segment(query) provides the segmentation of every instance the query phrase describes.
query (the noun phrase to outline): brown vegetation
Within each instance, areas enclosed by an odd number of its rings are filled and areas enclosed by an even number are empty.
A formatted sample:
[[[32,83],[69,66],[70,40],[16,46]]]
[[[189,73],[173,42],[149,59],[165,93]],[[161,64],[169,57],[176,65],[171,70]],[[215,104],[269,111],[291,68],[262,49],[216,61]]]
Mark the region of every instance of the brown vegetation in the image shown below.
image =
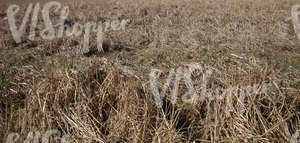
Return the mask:
[[[16,3],[26,9],[28,2],[7,2],[2,0],[0,10],[0,44],[0,142],[5,142],[8,135],[13,132],[19,133],[25,139],[30,131],[39,131],[44,132],[49,129],[58,129],[64,134],[69,134],[71,142],[288,142],[293,134],[300,128],[300,61],[299,42],[293,30],[291,21],[285,21],[290,15],[290,10],[293,5],[298,4],[296,0],[287,1],[283,0],[230,0],[226,1],[220,0],[174,0],[150,1],[142,0],[106,1],[100,0],[82,1],[64,0],[64,5],[70,6],[69,21],[84,23],[91,21],[125,19],[131,20],[125,31],[109,31],[105,33],[104,54],[93,51],[96,47],[96,38],[91,38],[91,45],[92,49],[88,54],[83,55],[75,51],[82,46],[82,37],[66,37],[49,41],[44,40],[39,37],[34,41],[23,40],[21,44],[16,44],[12,38],[7,21],[2,19],[6,17],[6,10],[9,4]],[[209,87],[213,88],[217,86],[228,88],[235,86],[252,86],[267,83],[272,84],[266,93],[262,93],[259,88],[254,92],[246,93],[245,111],[242,115],[238,112],[237,99],[233,98],[234,108],[228,118],[226,114],[226,99],[220,101],[210,100],[200,101],[195,104],[188,104],[180,101],[173,105],[166,99],[162,108],[157,107],[153,99],[153,95],[149,85],[149,72],[154,68],[165,71],[161,85],[165,82],[169,69],[184,66],[190,63],[196,63],[214,68],[213,74],[209,80]],[[202,80],[193,78],[195,88],[200,88]],[[43,29],[43,22],[41,18],[38,23],[38,28]],[[180,93],[184,93],[186,89],[181,84]],[[23,14],[19,12],[19,20],[23,19]],[[170,96],[169,89],[166,97]]]

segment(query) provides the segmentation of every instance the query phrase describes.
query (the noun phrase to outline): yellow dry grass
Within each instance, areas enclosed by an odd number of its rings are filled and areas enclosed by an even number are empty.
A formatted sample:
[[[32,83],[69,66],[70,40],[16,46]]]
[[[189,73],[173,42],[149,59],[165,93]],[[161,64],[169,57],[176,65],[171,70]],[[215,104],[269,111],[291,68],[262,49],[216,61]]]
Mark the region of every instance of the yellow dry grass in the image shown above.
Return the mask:
[[[69,134],[71,142],[216,142],[289,142],[294,133],[300,129],[300,62],[299,41],[294,33],[291,21],[285,21],[291,14],[291,7],[296,4],[300,4],[297,0],[226,0],[164,0],[160,1],[132,0],[112,1],[96,0],[87,1],[79,0],[64,0],[62,4],[70,6],[69,21],[84,23],[88,21],[127,19],[131,21],[126,27],[125,31],[109,31],[104,34],[107,51],[103,54],[92,50],[89,55],[81,55],[74,51],[82,46],[82,37],[66,37],[49,41],[44,40],[39,37],[34,41],[25,40],[20,44],[15,44],[12,38],[7,20],[2,20],[6,15],[6,10],[9,5],[14,3],[20,5],[24,11],[29,2],[37,3],[37,1],[7,1],[1,0],[0,15],[0,56],[0,142],[5,142],[8,135],[13,132],[19,133],[24,141],[30,131],[37,131],[44,132],[50,129],[58,129],[64,134]],[[266,94],[259,91],[246,93],[245,106],[245,112],[240,115],[237,99],[233,98],[233,109],[228,118],[226,108],[226,99],[217,101],[209,99],[192,104],[187,104],[180,101],[173,105],[166,97],[163,108],[157,108],[149,84],[149,72],[154,68],[163,70],[161,85],[163,85],[170,69],[184,66],[190,63],[196,63],[213,67],[214,71],[208,85],[212,88],[219,86],[226,88],[261,85],[265,83],[271,83],[270,87]],[[201,88],[201,80],[193,78],[195,89]],[[95,50],[96,44],[95,35],[91,40],[91,48]],[[43,28],[43,22],[40,17],[38,24],[39,29]],[[127,67],[133,74],[128,73],[119,67]],[[187,90],[180,84],[180,94]],[[21,11],[18,16],[19,21],[24,17]],[[167,93],[167,97],[171,95],[170,88]],[[234,95],[239,96],[238,91]]]

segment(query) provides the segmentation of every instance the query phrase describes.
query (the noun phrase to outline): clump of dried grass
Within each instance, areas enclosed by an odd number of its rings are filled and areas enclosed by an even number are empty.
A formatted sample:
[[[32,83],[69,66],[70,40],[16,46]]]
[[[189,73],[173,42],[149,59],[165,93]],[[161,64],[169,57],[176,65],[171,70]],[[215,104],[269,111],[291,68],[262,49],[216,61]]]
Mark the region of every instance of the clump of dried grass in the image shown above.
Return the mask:
[[[133,142],[149,142],[152,138],[154,131],[159,125],[162,119],[159,117],[159,113],[150,97],[145,91],[139,82],[135,78],[122,76],[117,69],[110,65],[100,64],[94,63],[85,69],[80,71],[67,69],[61,70],[56,69],[43,80],[34,84],[26,97],[25,105],[27,107],[18,113],[21,116],[11,130],[20,133],[24,140],[29,131],[39,131],[43,132],[49,129],[58,129],[64,133],[71,135],[71,140],[79,142],[116,142],[120,141]]]
[[[222,100],[208,100],[200,101],[193,105],[180,102],[174,106],[166,99],[162,108],[157,107],[153,99],[151,91],[137,78],[127,75],[122,75],[119,70],[110,64],[99,63],[97,62],[88,66],[83,70],[66,69],[62,70],[56,70],[43,80],[34,84],[28,94],[25,104],[26,108],[19,111],[20,116],[17,120],[13,131],[19,132],[25,139],[29,131],[45,131],[49,129],[58,129],[65,134],[69,134],[72,141],[77,142],[194,142],[285,142],[289,140],[299,124],[299,100],[298,96],[289,89],[283,88],[283,85],[278,86],[278,82],[274,81],[267,93],[263,94],[259,91],[246,93],[245,102],[244,106],[246,111],[243,114],[239,113],[238,101],[236,97],[239,92],[233,93],[233,108],[228,117],[226,109],[227,104],[226,99]],[[209,83],[211,87],[217,82],[223,86],[227,87],[232,86],[237,83],[242,84],[250,83],[252,85],[262,83],[271,78],[266,69],[265,75],[258,69],[254,69],[247,71],[243,71],[231,68],[223,69],[226,74],[216,72]],[[200,89],[200,83],[196,80],[195,87]],[[245,76],[247,74],[248,79],[241,80],[241,75]],[[204,96],[200,94],[197,96]]]

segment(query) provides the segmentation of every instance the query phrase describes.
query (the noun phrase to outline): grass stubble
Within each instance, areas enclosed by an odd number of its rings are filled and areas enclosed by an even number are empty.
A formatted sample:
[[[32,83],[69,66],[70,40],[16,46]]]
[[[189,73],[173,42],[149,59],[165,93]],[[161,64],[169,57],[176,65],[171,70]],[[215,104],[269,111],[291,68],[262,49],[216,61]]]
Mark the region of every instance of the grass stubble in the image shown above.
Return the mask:
[[[82,37],[68,37],[47,41],[37,37],[35,41],[23,40],[22,44],[15,44],[10,33],[6,20],[1,20],[0,34],[1,38],[0,59],[0,114],[0,132],[1,142],[5,142],[8,135],[13,132],[19,133],[24,140],[30,131],[37,131],[44,132],[50,129],[58,129],[64,134],[69,134],[71,142],[288,142],[294,133],[299,129],[300,119],[299,78],[300,62],[299,43],[293,30],[291,21],[285,21],[290,15],[291,6],[298,4],[296,0],[286,1],[233,0],[225,1],[220,0],[180,1],[138,1],[134,0],[116,1],[98,1],[94,0],[88,2],[67,0],[62,2],[70,7],[69,21],[86,23],[87,21],[110,20],[126,18],[131,20],[124,31],[109,31],[105,33],[105,53],[92,52],[88,55],[81,55],[74,51],[81,47]],[[171,94],[170,88],[166,93],[163,108],[158,108],[153,99],[153,95],[149,85],[149,72],[154,68],[165,71],[159,85],[163,85],[168,74],[168,69],[184,66],[191,63],[196,63],[214,68],[213,73],[208,82],[210,88],[221,87],[225,88],[261,85],[266,82],[271,84],[266,93],[262,93],[260,88],[255,88],[256,91],[245,93],[244,113],[239,114],[238,101],[234,96],[239,96],[239,92],[232,93],[233,108],[228,117],[226,114],[226,100],[204,100],[190,105],[179,100],[176,104],[171,104],[168,100]],[[29,2],[1,1],[0,19],[4,18],[9,4],[16,3],[26,8]],[[202,80],[196,77],[193,80],[195,89],[201,89]],[[179,93],[185,93],[184,83],[180,83]],[[96,48],[96,39],[91,38],[91,48]],[[39,18],[38,28],[43,28],[43,21]],[[21,13],[18,19],[22,20],[23,15]],[[126,71],[127,67],[131,72]]]

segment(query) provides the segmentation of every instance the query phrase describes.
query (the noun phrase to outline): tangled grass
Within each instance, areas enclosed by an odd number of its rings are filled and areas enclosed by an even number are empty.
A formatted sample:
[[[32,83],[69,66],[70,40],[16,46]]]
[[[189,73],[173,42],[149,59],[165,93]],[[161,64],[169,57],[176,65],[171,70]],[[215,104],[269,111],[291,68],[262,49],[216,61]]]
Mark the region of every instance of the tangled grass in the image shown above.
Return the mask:
[[[19,45],[14,42],[8,30],[7,22],[1,19],[0,24],[5,26],[0,28],[0,128],[0,142],[5,142],[9,134],[14,132],[20,134],[21,138],[18,142],[23,142],[30,132],[37,131],[43,133],[50,129],[57,129],[65,135],[69,135],[71,142],[182,142],[289,142],[294,134],[300,129],[300,101],[299,94],[300,82],[299,43],[293,31],[292,24],[285,19],[290,15],[291,6],[297,4],[296,0],[285,1],[235,0],[216,0],[184,1],[180,0],[146,1],[126,0],[121,2],[116,0],[109,1],[95,0],[87,2],[66,0],[61,3],[69,4],[71,13],[68,20],[72,22],[81,22],[127,18],[132,21],[124,31],[110,31],[105,34],[105,53],[96,53],[91,51],[89,55],[79,55],[75,51],[83,45],[78,37],[56,39],[52,41],[46,41],[37,36],[36,41],[25,40]],[[178,101],[174,104],[170,102],[173,87],[168,88],[164,99],[162,107],[157,106],[153,96],[153,92],[149,85],[149,74],[153,68],[164,70],[158,81],[159,89],[162,89],[170,69],[184,66],[194,63],[211,68],[212,74],[208,80],[207,89],[215,89],[219,87],[224,89],[252,87],[251,91],[243,92],[239,90],[232,92],[223,92],[224,97],[216,101],[201,91],[203,80],[194,72],[192,78],[194,88],[198,90],[197,97],[207,97],[192,104],[185,103],[182,99],[182,95],[188,90],[183,82],[179,82]],[[2,2],[0,9],[0,19],[5,18],[7,6],[13,2]],[[243,107],[244,111],[240,112],[240,102],[239,97],[245,95]],[[91,42],[91,48],[96,48],[95,39],[92,35]],[[266,82],[269,86],[266,92],[262,92],[262,86]],[[44,22],[39,19],[37,26],[41,30]],[[24,1],[20,4],[26,8],[28,2]],[[16,17],[22,19],[21,11]],[[228,104],[227,99],[231,99],[232,103]],[[53,14],[56,19],[58,14]]]

